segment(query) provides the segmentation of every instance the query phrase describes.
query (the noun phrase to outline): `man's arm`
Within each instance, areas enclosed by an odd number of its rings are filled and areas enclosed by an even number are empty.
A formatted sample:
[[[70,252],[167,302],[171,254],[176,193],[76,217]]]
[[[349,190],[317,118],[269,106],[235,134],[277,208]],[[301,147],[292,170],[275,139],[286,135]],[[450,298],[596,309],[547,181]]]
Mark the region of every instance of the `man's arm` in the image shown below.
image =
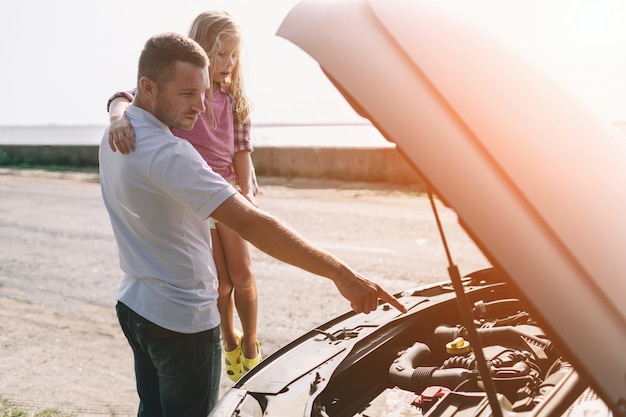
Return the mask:
[[[312,273],[331,279],[341,293],[351,304],[352,309],[356,312],[368,313],[376,309],[378,304],[378,299],[388,302],[402,312],[407,312],[406,308],[396,299],[377,284],[360,275],[344,263],[329,253],[312,245],[287,226],[269,214],[255,207],[242,196],[238,194],[228,199],[213,212],[212,217],[234,230],[243,238],[267,254],[279,260],[290,264]]]

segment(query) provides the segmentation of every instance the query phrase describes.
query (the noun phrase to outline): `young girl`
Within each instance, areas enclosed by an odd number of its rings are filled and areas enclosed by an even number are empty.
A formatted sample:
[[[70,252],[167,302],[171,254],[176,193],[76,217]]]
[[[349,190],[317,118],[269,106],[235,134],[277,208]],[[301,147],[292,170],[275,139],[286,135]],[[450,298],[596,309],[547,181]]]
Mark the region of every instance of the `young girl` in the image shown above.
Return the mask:
[[[207,111],[200,116],[191,132],[171,129],[175,135],[191,142],[213,170],[237,187],[248,200],[256,205],[255,195],[258,188],[250,155],[252,151],[249,134],[251,106],[244,90],[240,60],[240,36],[239,27],[226,12],[211,11],[202,13],[192,22],[189,35],[203,47],[210,59],[209,74],[212,82],[206,96]],[[257,365],[261,360],[260,344],[257,340],[257,289],[248,244],[236,233],[224,225],[210,219],[214,259],[217,267],[219,283],[218,306],[221,318],[220,327],[227,375],[235,382],[248,370]],[[134,91],[117,93],[109,100],[108,108],[110,117],[109,143],[112,149],[125,153],[134,150],[134,133],[124,114],[133,98]],[[236,305],[243,333],[234,328],[234,309]]]

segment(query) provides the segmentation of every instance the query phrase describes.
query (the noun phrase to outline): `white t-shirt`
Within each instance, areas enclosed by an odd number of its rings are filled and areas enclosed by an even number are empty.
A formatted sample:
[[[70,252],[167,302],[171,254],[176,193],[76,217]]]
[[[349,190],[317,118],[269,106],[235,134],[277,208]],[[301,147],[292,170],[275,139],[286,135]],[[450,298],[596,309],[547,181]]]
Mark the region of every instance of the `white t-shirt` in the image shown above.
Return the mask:
[[[126,155],[111,151],[105,131],[99,153],[101,188],[105,205],[109,213],[119,252],[120,266],[124,273],[117,299],[140,315],[162,327],[182,333],[194,333],[211,329],[219,325],[219,314],[217,308],[217,273],[213,258],[208,218],[215,209],[236,193],[235,189],[211,169],[188,141],[175,137],[167,127],[146,110],[130,105],[126,115],[135,130],[135,151]]]

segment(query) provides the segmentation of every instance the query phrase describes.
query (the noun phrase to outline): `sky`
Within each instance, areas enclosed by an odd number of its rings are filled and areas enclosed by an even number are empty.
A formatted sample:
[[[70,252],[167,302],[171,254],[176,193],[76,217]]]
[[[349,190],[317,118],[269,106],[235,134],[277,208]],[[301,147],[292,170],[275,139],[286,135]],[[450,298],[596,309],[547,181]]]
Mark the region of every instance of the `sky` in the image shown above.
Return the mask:
[[[204,10],[217,9],[229,11],[241,26],[244,43],[243,60],[247,92],[253,103],[252,122],[277,123],[349,123],[362,121],[323,75],[316,63],[299,48],[275,34],[283,18],[297,1],[219,0],[4,0],[0,5],[0,92],[0,125],[103,125],[107,123],[106,101],[112,93],[135,86],[137,60],[144,43],[153,34],[170,31],[186,34],[194,17]],[[626,122],[626,1],[620,0],[423,0],[433,1],[459,12],[516,50],[555,78],[560,84],[594,111],[613,122]]]

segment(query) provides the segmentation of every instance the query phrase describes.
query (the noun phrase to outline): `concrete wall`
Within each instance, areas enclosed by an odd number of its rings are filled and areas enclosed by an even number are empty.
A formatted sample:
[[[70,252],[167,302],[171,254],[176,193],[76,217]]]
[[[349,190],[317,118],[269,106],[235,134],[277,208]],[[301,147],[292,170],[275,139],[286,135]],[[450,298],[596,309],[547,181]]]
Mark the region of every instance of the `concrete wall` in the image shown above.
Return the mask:
[[[398,151],[392,147],[370,148],[285,147],[264,147],[258,146],[252,155],[256,171],[259,176],[273,176],[293,178],[323,178],[350,181],[371,182],[384,182],[402,184],[420,184],[419,180],[410,166]],[[71,145],[64,146],[40,145],[0,145],[0,165],[9,166],[65,166],[81,168],[98,168],[98,145],[77,146]]]

